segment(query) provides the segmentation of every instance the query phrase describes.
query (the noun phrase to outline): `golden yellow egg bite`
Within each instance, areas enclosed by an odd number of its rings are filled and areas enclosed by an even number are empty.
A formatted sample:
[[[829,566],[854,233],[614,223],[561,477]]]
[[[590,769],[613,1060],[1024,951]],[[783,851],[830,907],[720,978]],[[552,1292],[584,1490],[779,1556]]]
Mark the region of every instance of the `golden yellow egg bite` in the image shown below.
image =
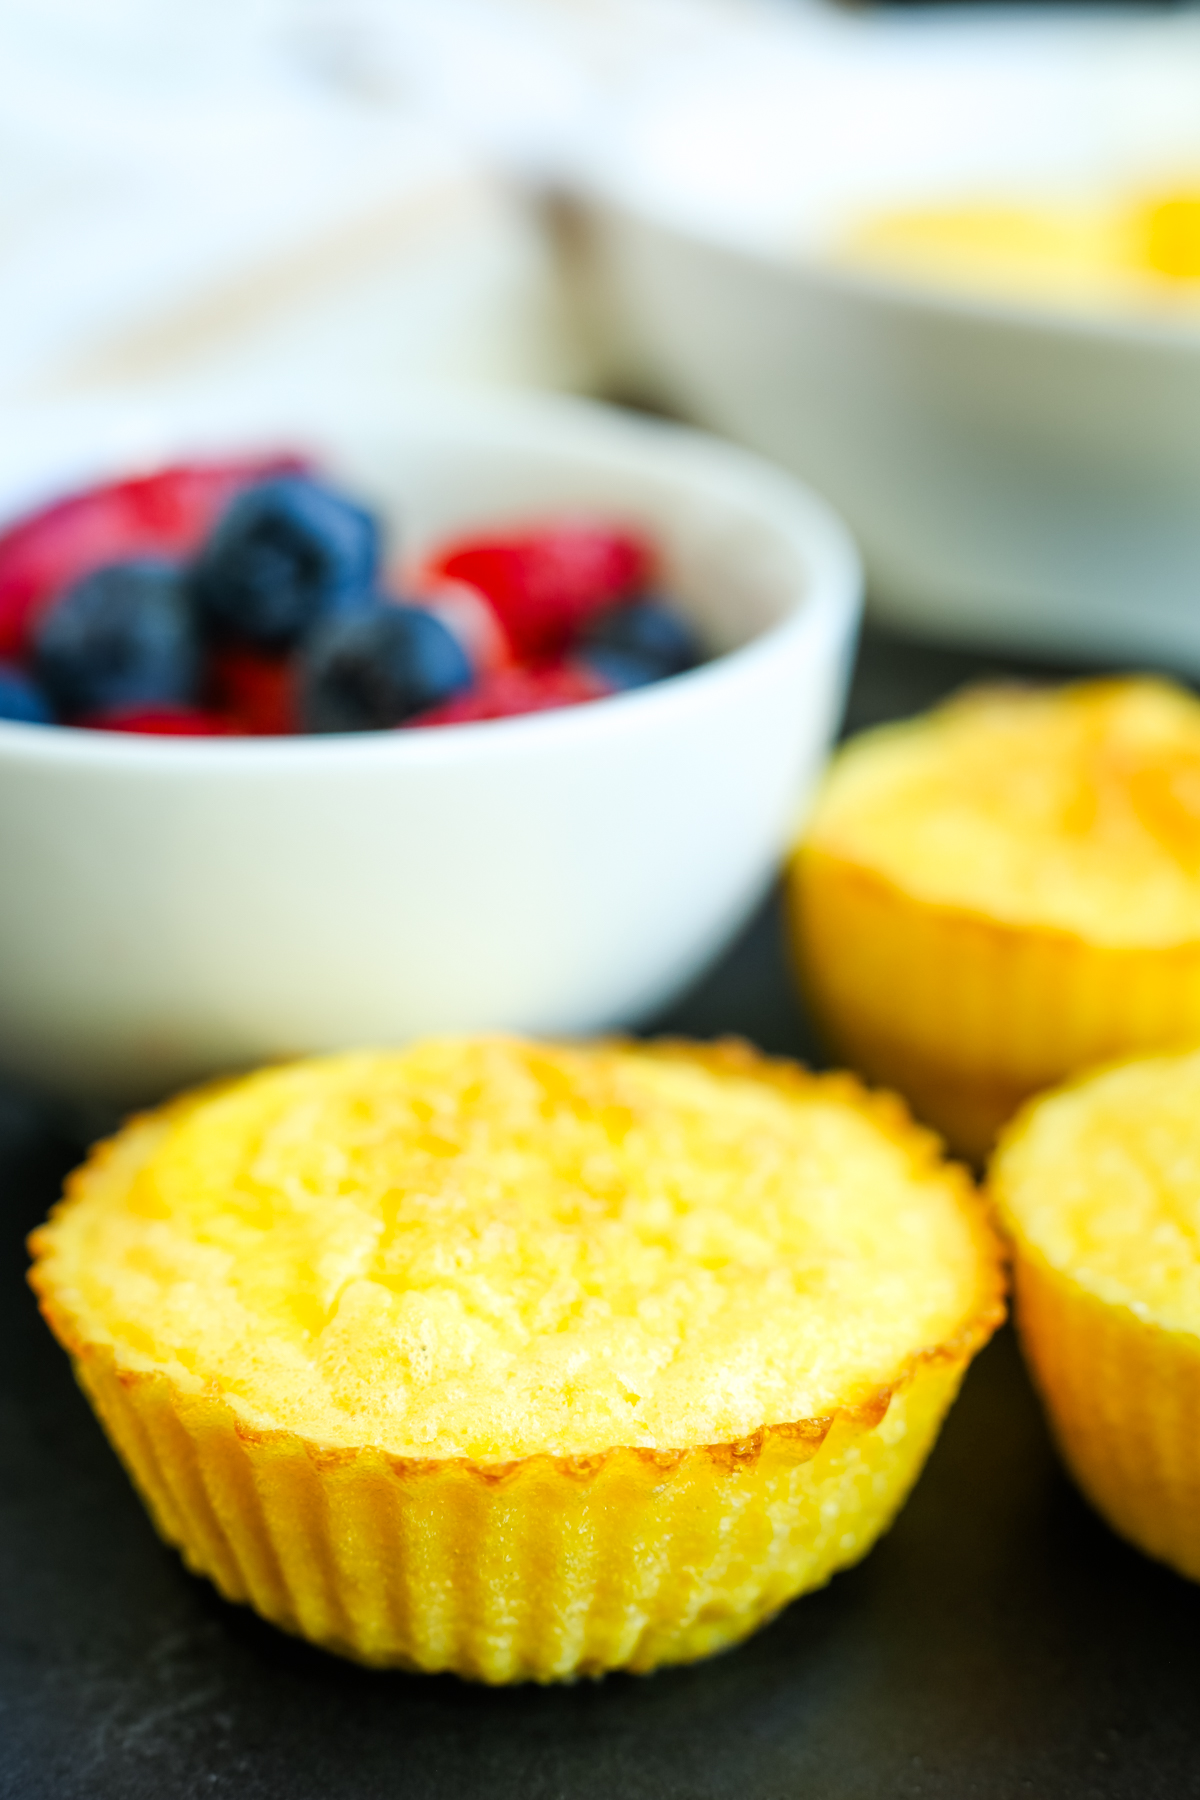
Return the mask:
[[[853,221],[833,249],[835,260],[903,280],[998,300],[1077,310],[1107,309],[1193,316],[1200,299],[1200,186],[1193,180],[1142,191],[1045,199],[964,198],[872,212]]]
[[[1018,1329],[1064,1456],[1084,1492],[1120,1533],[1194,1580],[1200,1575],[1200,1051],[1134,1061],[1101,1072],[1032,1103],[1003,1134],[991,1171],[992,1196],[1013,1245]]]
[[[900,1092],[962,1152],[980,1156],[1023,1098],[1101,1060],[1200,1040],[1200,702],[1178,687],[1153,679],[1127,678],[1052,688],[993,687],[971,690],[922,717],[862,734],[836,757],[792,867],[791,916],[797,960],[815,1013],[839,1058]]]
[[[311,1060],[196,1093],[132,1122],[72,1177],[65,1200],[31,1242],[40,1304],[164,1536],[221,1589],[287,1629],[366,1662],[512,1682],[692,1660],[729,1644],[867,1550],[907,1495],[972,1355],[1002,1315],[997,1251],[968,1182],[892,1099],[869,1096],[848,1077],[814,1077],[736,1046],[554,1046],[487,1037]]]

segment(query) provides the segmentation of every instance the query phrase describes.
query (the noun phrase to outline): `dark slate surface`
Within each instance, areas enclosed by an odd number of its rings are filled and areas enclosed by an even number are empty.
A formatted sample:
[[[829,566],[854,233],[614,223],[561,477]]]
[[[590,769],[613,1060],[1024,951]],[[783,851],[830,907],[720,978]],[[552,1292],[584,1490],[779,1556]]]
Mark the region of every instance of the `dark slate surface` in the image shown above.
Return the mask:
[[[287,1639],[242,1610],[226,1606],[159,1544],[24,1289],[22,1239],[102,1115],[0,1087],[0,1796],[16,1800],[476,1800],[869,1800],[1055,1797],[1070,1800],[1172,1800],[1200,1793],[1200,1592],[1122,1546],[1086,1508],[1060,1470],[1008,1333],[978,1359],[914,1497],[892,1532],[865,1563],[794,1606],[743,1648],[696,1668],[554,1690],[479,1691],[451,1680],[365,1673]],[[703,1035],[740,1030],[774,1051],[813,1053],[783,972],[777,903],[770,903],[717,970],[661,1025]],[[873,631],[863,648],[851,710],[854,723],[910,711],[987,666],[981,658],[919,648]]]

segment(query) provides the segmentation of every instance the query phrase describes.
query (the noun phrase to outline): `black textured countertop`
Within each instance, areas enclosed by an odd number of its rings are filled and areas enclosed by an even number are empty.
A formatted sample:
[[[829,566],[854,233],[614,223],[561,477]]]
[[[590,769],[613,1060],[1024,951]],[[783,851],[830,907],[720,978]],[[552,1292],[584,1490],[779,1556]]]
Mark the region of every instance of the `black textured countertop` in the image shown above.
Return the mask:
[[[43,1216],[62,1175],[102,1116],[0,1087],[0,1795],[5,1800],[483,1800],[870,1800],[899,1797],[1175,1800],[1200,1793],[1200,1592],[1119,1543],[1080,1500],[1059,1468],[1008,1332],[978,1358],[914,1496],[890,1534],[863,1564],[793,1606],[743,1648],[692,1668],[557,1689],[478,1690],[450,1679],[366,1673],[292,1641],[218,1598],[159,1543],[23,1286],[23,1233]],[[739,1030],[770,1050],[814,1054],[787,983],[773,901],[709,978],[660,1025],[700,1036]],[[850,714],[853,724],[906,713],[995,662],[923,648],[872,631],[861,655]]]

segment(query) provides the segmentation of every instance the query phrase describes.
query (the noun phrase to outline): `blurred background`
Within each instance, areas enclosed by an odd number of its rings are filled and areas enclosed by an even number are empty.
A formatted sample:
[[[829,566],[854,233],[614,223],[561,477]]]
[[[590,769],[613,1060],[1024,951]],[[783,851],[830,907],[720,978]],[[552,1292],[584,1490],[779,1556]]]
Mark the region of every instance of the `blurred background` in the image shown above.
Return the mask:
[[[136,0],[7,0],[0,8],[0,406],[16,419],[80,399],[133,414],[182,392],[381,399],[444,383],[572,388],[657,406],[755,445],[811,481],[845,513],[865,552],[876,615],[935,639],[1200,669],[1200,12],[1151,8],[908,6],[840,9],[805,0]]]

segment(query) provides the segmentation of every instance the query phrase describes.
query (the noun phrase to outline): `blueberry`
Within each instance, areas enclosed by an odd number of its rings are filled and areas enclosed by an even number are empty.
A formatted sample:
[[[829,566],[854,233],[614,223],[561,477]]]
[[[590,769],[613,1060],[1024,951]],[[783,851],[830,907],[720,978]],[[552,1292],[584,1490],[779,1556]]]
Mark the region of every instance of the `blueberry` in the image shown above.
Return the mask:
[[[51,709],[46,699],[34,682],[21,670],[10,664],[0,663],[0,720],[34,724],[48,724],[53,722]]]
[[[233,499],[191,567],[188,585],[202,626],[216,637],[276,651],[294,646],[324,617],[368,605],[380,559],[379,530],[371,515],[336,492],[306,475],[279,476],[246,488]]]
[[[323,733],[365,731],[392,727],[470,686],[474,675],[466,654],[446,626],[425,609],[379,601],[370,610],[334,619],[321,627],[302,654],[300,681],[301,718],[306,731]]]
[[[580,633],[578,652],[581,659],[603,679],[619,690],[642,686],[687,671],[703,659],[700,644],[691,626],[670,607],[654,599],[611,606],[595,614]]]
[[[81,717],[130,707],[185,704],[195,698],[201,673],[200,648],[178,568],[155,558],[102,566],[70,587],[40,619],[33,637],[33,670],[60,716]]]
[[[577,659],[589,673],[599,678],[606,688],[616,692],[628,691],[656,683],[664,677],[657,665],[633,653],[601,647],[587,650]]]

